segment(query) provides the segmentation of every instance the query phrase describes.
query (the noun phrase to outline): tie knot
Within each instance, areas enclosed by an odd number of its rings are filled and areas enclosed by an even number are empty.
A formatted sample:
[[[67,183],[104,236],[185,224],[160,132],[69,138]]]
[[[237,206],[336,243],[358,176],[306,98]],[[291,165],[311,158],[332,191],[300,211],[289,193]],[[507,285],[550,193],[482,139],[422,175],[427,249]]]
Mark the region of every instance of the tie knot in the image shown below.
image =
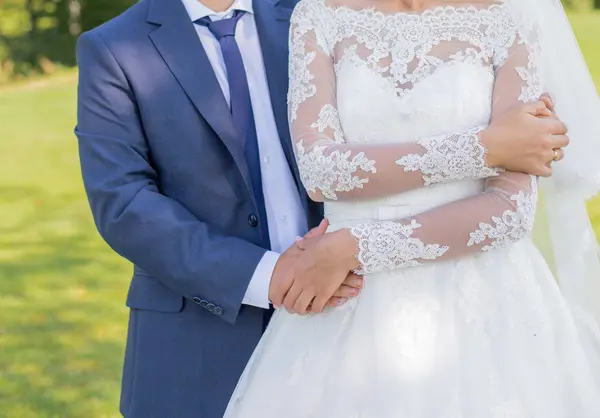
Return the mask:
[[[239,19],[243,16],[245,12],[240,10],[235,10],[232,17],[230,18],[213,21],[207,16],[203,18],[196,20],[194,23],[207,27],[216,39],[219,40],[224,37],[231,36],[235,36],[235,30]]]

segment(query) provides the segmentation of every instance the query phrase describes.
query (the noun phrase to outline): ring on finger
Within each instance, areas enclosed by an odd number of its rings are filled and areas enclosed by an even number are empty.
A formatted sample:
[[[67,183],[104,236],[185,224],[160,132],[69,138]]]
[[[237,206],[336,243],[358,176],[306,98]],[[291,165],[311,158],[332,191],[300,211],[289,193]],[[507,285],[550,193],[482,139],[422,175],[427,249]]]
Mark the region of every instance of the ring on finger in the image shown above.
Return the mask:
[[[553,149],[554,153],[554,156],[552,161],[558,161],[560,157],[559,149]]]

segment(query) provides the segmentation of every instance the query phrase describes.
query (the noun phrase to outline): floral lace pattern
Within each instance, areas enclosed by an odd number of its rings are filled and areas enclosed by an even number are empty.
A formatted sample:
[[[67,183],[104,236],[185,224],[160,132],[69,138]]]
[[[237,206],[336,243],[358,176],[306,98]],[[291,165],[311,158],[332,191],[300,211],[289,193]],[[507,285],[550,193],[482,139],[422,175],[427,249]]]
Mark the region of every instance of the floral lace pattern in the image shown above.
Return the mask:
[[[494,217],[516,227],[505,243],[524,235],[534,211],[534,183],[527,174],[504,171],[484,180],[451,181],[423,188],[423,177],[435,175],[408,171],[395,163],[404,156],[426,152],[417,139],[462,132],[487,123],[521,100],[534,95],[541,85],[531,58],[530,33],[519,29],[504,4],[487,10],[476,8],[490,3],[478,1],[474,7],[440,8],[423,13],[385,15],[374,10],[325,7],[324,0],[300,0],[291,22],[292,75],[289,105],[292,135],[299,152],[303,179],[310,187],[328,190],[338,198],[324,203],[331,230],[348,229],[357,243],[356,256],[364,273],[378,273],[365,278],[365,288],[359,297],[319,315],[293,315],[280,308],[270,323],[234,393],[226,418],[396,418],[400,417],[423,418],[597,418],[600,410],[597,355],[588,362],[579,332],[547,266],[530,239],[481,253],[495,241],[486,236],[467,246],[471,234],[483,223],[495,228]],[[375,174],[348,163],[361,152],[378,166]],[[334,178],[356,179],[363,188],[338,193]],[[336,5],[379,7],[384,3],[365,0],[335,0]],[[344,165],[355,171],[352,175],[338,173],[337,160],[349,150]],[[414,189],[392,191],[390,185],[414,180]],[[471,138],[464,139],[470,157],[479,153]],[[460,164],[471,167],[456,148]]]
[[[465,61],[499,67],[508,56],[508,50],[515,43],[518,32],[527,40],[532,30],[523,22],[516,22],[504,5],[499,4],[484,8],[447,6],[430,9],[421,14],[402,13],[388,14],[372,9],[353,9],[346,7],[329,7],[320,1],[300,3],[299,8],[303,9],[296,19],[291,39],[290,51],[292,56],[291,63],[289,101],[292,121],[294,120],[299,104],[315,94],[314,77],[308,69],[315,55],[306,51],[306,45],[302,35],[315,30],[319,46],[326,51],[330,51],[352,38],[357,42],[344,48],[343,57],[339,64],[347,60],[357,60],[365,62],[370,68],[382,74],[386,74],[400,97],[411,91],[412,86],[428,77],[440,66]],[[528,83],[521,98],[527,100],[532,97],[538,98],[534,73],[529,66],[520,70]],[[436,48],[441,42],[457,40],[465,43],[465,49],[453,53],[437,52]],[[316,26],[323,22],[322,26],[318,32]]]
[[[312,128],[316,128],[318,132],[322,133],[328,128],[332,130],[334,139],[336,143],[343,143],[345,142],[337,109],[333,106],[329,104],[325,104],[321,109],[319,113],[317,122],[316,122],[311,125]]]
[[[482,247],[482,251],[487,251],[503,247],[526,237],[532,232],[536,208],[537,196],[537,179],[531,175],[531,192],[526,193],[522,190],[517,194],[510,197],[510,200],[515,202],[515,206],[514,210],[506,210],[501,217],[492,216],[492,223],[479,223],[479,229],[471,233],[467,246],[472,246],[476,244],[480,244],[486,240],[492,240],[489,244]]]
[[[506,4],[433,8],[422,13],[385,13],[375,10],[327,6],[324,0],[302,0],[292,18],[291,41],[290,122],[301,179],[314,200],[366,201],[366,206],[382,204],[388,198],[402,202],[401,193],[434,185],[455,188],[459,181],[474,187],[474,194],[443,200],[436,206],[423,205],[424,213],[416,211],[396,218],[374,217],[377,222],[348,227],[357,242],[357,256],[363,274],[415,266],[434,260],[455,258],[501,246],[523,238],[530,232],[535,210],[535,180],[522,173],[513,173],[488,167],[485,148],[478,135],[493,118],[518,102],[539,97],[543,89],[536,65],[539,53],[533,27],[512,13]],[[415,138],[401,137],[405,126],[410,126]],[[438,186],[427,191],[432,198],[441,190]],[[435,127],[437,113],[448,115]],[[411,200],[406,206],[422,207]],[[373,219],[367,211],[364,219]]]
[[[293,122],[296,118],[299,105],[307,99],[316,95],[316,87],[312,81],[315,77],[308,68],[315,59],[316,52],[308,52],[304,36],[308,32],[314,31],[317,38],[322,45],[324,42],[319,32],[315,30],[315,23],[311,14],[295,13],[295,25],[291,28],[290,37],[289,85],[288,94],[289,120]],[[299,8],[306,7],[299,4]]]
[[[347,140],[336,104],[335,75],[358,68],[377,75],[382,82],[381,88],[390,91],[400,108],[411,106],[409,95],[417,85],[435,76],[436,72],[459,64],[474,68],[484,68],[490,76],[510,58],[510,50],[518,43],[525,42],[530,53],[536,49],[526,41],[533,32],[527,25],[516,21],[503,4],[496,4],[486,7],[437,7],[420,14],[401,13],[387,14],[371,9],[351,9],[347,7],[328,7],[323,0],[307,0],[299,3],[293,15],[290,36],[290,58],[289,117],[299,165],[306,189],[314,194],[315,199],[345,200],[364,197],[379,197],[384,190],[401,192],[435,184],[470,179],[482,179],[498,175],[502,171],[487,166],[485,149],[479,141],[476,128],[427,137],[416,143],[421,147],[412,148],[397,146],[376,152],[335,145],[353,143]],[[530,54],[529,61],[515,70],[523,82],[520,99],[538,96],[542,89],[534,67],[535,54]],[[396,177],[398,185],[393,190],[377,186]],[[420,172],[421,176],[401,176],[402,167],[405,173]]]
[[[527,67],[519,67],[515,69],[525,83],[522,88],[519,100],[523,102],[538,100],[544,92],[542,86],[543,85],[539,77],[539,73],[535,67],[535,63],[539,56],[538,44],[535,42],[529,42],[527,46],[529,53],[529,58]]]
[[[306,189],[310,192],[320,191],[324,197],[333,200],[337,200],[336,192],[349,191],[358,188],[363,188],[364,184],[368,183],[369,179],[353,175],[359,169],[365,172],[376,173],[375,161],[367,158],[363,152],[351,156],[351,151],[342,152],[336,151],[326,154],[323,151],[328,147],[316,146],[312,147],[311,152],[306,152],[303,145],[302,140],[296,144],[296,157],[302,181]]]
[[[288,98],[290,117],[292,121],[296,119],[299,104],[316,93],[316,86],[310,82],[314,77],[308,69],[309,64],[314,60],[315,52],[303,54],[297,52],[304,51],[302,44],[291,44],[291,53],[296,52],[296,58],[290,62],[290,81],[289,85]]]
[[[420,265],[422,260],[434,260],[442,256],[449,248],[435,244],[425,244],[420,239],[413,237],[414,231],[422,226],[413,219],[407,224],[396,222],[379,222],[371,224],[361,224],[350,228],[350,232],[357,240],[357,253],[356,257],[362,268],[357,272],[363,274],[378,272],[382,270],[391,270]]]
[[[478,133],[485,128],[479,127],[460,133],[427,138],[418,142],[426,151],[423,155],[415,154],[409,154],[397,160],[396,164],[403,166],[405,171],[418,171],[422,173],[425,186],[433,184],[461,180],[468,178],[485,178],[497,175],[501,170],[488,167],[486,160],[486,148],[480,143]]]

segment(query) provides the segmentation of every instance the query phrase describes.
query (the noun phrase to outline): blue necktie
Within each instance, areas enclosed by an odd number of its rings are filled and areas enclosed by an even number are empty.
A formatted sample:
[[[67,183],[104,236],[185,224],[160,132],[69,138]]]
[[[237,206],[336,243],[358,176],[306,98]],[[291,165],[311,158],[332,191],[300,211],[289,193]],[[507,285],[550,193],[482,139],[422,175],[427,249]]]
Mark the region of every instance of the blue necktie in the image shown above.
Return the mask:
[[[233,121],[239,135],[244,142],[244,152],[247,162],[258,208],[258,221],[264,246],[270,249],[270,243],[266,211],[262,186],[262,177],[260,167],[260,158],[255,123],[247,78],[241,54],[235,38],[236,25],[245,12],[236,10],[231,18],[213,21],[208,17],[197,19],[194,23],[207,27],[214,37],[219,41],[225,64],[230,92],[230,105]],[[251,224],[257,220],[251,216],[249,220]]]

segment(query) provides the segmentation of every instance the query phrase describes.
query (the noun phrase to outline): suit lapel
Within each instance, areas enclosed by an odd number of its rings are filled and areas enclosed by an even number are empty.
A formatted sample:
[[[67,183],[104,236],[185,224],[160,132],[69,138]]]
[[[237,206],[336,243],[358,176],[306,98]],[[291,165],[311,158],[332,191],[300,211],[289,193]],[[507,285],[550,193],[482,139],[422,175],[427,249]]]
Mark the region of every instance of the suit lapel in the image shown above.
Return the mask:
[[[194,105],[206,121],[212,128],[223,142],[236,163],[249,190],[252,191],[249,170],[244,156],[243,145],[237,134],[229,108],[207,56],[185,9],[181,1],[159,0],[152,0],[148,18],[149,22],[160,26],[149,34],[151,40],[173,74]]]
[[[287,113],[288,67],[288,44],[290,20],[293,9],[286,8],[280,5],[278,0],[254,0],[253,5],[256,24],[260,42],[270,94],[273,111],[282,147],[289,165],[299,189],[303,190],[297,166],[295,160],[289,129]],[[306,200],[302,199],[306,210]]]

